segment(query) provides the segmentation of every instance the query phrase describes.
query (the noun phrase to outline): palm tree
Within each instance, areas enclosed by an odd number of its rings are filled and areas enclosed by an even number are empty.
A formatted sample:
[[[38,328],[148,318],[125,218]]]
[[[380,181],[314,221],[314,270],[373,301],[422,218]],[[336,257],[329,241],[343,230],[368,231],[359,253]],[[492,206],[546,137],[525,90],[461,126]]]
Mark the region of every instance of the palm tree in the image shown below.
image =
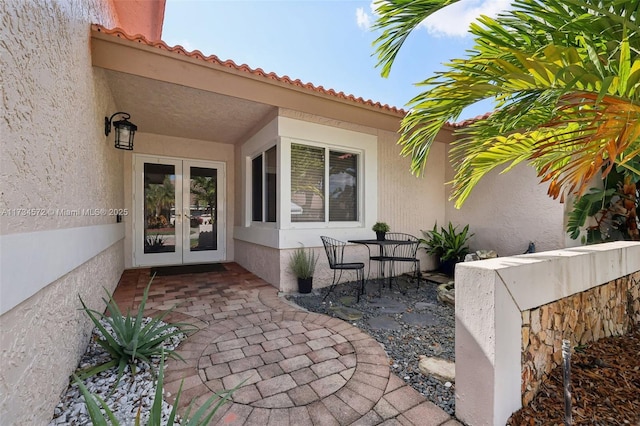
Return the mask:
[[[174,185],[168,176],[166,176],[162,184],[148,184],[145,188],[146,211],[150,211],[152,208],[155,214],[154,219],[155,221],[163,214],[163,210],[169,211],[173,204],[175,195]]]
[[[203,205],[206,207],[207,211],[211,218],[211,224],[214,224],[214,214],[213,210],[217,200],[217,180],[211,176],[191,176],[191,192],[195,199],[198,206]]]
[[[467,58],[451,60],[444,71],[420,83],[427,90],[410,101],[411,110],[403,120],[399,143],[403,145],[402,154],[412,156],[412,172],[419,175],[423,170],[432,144],[441,128],[449,122],[457,120],[464,109],[480,100],[494,99],[496,110],[458,131],[458,140],[451,152],[451,160],[456,172],[452,192],[456,207],[460,207],[481,178],[496,168],[510,169],[520,162],[528,162],[536,169],[541,182],[548,182],[548,195],[563,199],[568,194],[583,195],[592,179],[600,173],[605,177],[614,167],[631,177],[637,188],[628,195],[635,198],[640,185],[640,38],[638,15],[640,0],[515,0],[512,9],[495,18],[483,17],[469,28],[475,42]],[[397,53],[408,36],[427,16],[459,0],[379,0],[377,7],[380,14],[375,27],[384,31],[374,43],[383,75],[388,75]],[[630,235],[637,240],[637,216],[634,217]]]

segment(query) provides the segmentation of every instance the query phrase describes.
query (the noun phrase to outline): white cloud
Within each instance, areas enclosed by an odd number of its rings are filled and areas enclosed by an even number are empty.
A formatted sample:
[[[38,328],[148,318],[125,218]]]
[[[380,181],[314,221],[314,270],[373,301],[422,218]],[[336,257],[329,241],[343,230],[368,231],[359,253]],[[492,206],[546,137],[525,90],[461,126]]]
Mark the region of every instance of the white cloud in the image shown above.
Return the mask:
[[[359,6],[356,10],[356,21],[359,28],[363,30],[369,30],[371,26],[371,17],[368,13],[364,11],[364,8],[360,7]]]
[[[450,36],[463,37],[468,35],[469,25],[483,14],[494,18],[499,13],[509,9],[511,0],[461,0],[435,13],[425,20],[421,25],[425,27],[431,34],[441,36]]]
[[[385,0],[371,0],[369,5],[370,13],[365,12],[365,8],[361,7],[356,9],[356,18],[358,27],[364,30],[370,30],[374,23],[373,21],[378,19],[379,15],[377,8],[377,4],[382,2]]]

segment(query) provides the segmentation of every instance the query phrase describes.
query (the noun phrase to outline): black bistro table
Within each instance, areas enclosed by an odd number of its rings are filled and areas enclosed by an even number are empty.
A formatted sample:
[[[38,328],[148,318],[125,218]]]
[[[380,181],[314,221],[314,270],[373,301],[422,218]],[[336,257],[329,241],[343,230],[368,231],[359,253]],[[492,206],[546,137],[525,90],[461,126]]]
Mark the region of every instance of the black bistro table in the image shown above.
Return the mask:
[[[387,239],[383,240],[373,239],[356,239],[347,241],[350,243],[365,245],[369,251],[369,274],[370,276],[371,260],[379,262],[378,272],[383,281],[380,283],[380,295],[382,295],[382,283],[384,281],[385,273],[385,264],[388,262],[393,262],[393,252],[395,248],[400,245],[405,245],[416,244],[412,241],[406,240],[399,240]],[[370,249],[374,246],[378,246],[378,254],[373,256]],[[389,287],[391,287],[391,273],[389,273]]]

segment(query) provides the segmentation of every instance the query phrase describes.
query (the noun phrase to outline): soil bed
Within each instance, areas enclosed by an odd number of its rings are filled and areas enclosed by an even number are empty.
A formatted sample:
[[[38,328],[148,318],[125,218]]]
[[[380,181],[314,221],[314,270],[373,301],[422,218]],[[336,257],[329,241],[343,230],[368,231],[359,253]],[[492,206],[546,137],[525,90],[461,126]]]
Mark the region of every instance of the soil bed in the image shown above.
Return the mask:
[[[640,328],[625,336],[605,338],[585,347],[576,349],[571,359],[572,413],[574,425],[640,425]],[[508,425],[564,425],[564,406],[562,368],[558,367],[552,371],[549,378],[543,382],[539,392],[529,405],[515,413],[508,421]]]

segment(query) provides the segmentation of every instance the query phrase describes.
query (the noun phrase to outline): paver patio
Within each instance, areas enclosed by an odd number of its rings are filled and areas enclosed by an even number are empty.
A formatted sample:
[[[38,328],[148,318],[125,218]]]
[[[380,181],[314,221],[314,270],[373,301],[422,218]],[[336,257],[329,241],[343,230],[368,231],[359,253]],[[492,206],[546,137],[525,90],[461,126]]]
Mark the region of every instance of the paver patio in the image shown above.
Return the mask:
[[[218,272],[156,277],[149,292],[148,315],[179,305],[167,319],[171,322],[188,322],[200,329],[182,342],[177,351],[186,361],[170,360],[166,364],[165,391],[175,395],[184,379],[180,404],[183,409],[194,398],[197,406],[219,390],[231,388],[245,380],[229,402],[216,413],[213,424],[228,425],[442,425],[451,426],[460,424],[390,372],[388,359],[381,345],[366,333],[344,321],[324,315],[304,311],[281,298],[274,287],[234,263],[225,263],[225,272]],[[150,278],[150,269],[125,270],[113,297],[123,309],[136,307]]]

